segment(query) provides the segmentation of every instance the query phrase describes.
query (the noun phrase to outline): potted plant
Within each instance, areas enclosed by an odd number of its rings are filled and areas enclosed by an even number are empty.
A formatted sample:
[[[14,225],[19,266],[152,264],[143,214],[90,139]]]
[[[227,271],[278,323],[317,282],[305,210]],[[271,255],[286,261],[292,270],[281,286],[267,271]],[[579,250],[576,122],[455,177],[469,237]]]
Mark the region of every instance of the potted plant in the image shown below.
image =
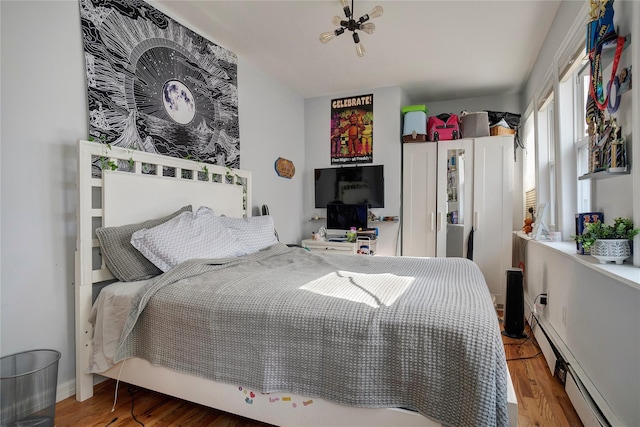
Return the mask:
[[[640,229],[633,229],[633,223],[630,219],[618,217],[614,221],[613,225],[608,225],[598,221],[587,224],[582,235],[572,236],[577,242],[581,243],[583,248],[603,264],[609,261],[613,261],[617,264],[622,264],[623,261],[631,255],[631,247],[630,243],[637,234],[640,233]]]

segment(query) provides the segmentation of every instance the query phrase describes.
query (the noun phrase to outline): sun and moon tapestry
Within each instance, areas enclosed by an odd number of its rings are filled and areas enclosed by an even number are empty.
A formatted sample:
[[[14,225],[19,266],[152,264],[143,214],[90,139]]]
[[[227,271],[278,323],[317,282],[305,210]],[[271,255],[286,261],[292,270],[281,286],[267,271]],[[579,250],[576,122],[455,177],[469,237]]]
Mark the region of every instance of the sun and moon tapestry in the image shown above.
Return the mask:
[[[356,164],[373,162],[373,94],[370,94],[331,100],[331,164]]]
[[[237,168],[240,164],[240,147],[238,113],[237,70],[237,55],[207,40],[141,0],[79,0],[86,69],[89,115],[89,134],[94,139],[110,145]]]

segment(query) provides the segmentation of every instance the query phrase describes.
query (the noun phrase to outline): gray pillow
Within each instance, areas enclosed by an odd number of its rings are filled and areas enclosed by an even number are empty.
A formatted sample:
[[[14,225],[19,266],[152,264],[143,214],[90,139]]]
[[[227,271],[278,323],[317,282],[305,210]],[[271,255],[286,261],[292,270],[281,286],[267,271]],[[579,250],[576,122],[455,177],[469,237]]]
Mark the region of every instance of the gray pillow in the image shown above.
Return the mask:
[[[161,224],[175,217],[184,212],[192,212],[192,207],[190,204],[167,216],[161,218],[149,220],[136,224],[132,224],[116,227],[105,227],[96,229],[96,234],[99,241],[102,255],[105,260],[106,266],[119,281],[126,282],[145,279],[159,275],[163,272],[153,264],[130,243],[133,233],[139,230],[152,228]]]

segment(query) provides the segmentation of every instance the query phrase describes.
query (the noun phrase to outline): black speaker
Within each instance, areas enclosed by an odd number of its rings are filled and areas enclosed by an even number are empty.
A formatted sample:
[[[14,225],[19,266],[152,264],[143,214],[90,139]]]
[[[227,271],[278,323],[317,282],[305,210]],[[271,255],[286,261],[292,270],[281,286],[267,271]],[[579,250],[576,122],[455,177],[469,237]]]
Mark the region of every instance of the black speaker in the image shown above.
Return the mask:
[[[527,336],[524,332],[525,325],[524,322],[524,304],[523,273],[521,268],[511,268],[506,271],[507,286],[506,291],[506,301],[504,313],[504,328],[503,335],[513,338],[526,338]]]

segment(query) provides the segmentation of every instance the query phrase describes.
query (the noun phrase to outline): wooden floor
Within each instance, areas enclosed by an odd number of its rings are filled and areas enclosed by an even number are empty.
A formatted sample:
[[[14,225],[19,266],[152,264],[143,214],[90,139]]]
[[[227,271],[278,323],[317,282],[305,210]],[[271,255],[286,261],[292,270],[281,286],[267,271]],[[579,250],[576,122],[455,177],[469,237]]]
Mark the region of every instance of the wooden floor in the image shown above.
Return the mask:
[[[107,380],[96,387],[94,397],[82,403],[78,402],[72,397],[58,403],[56,407],[56,427],[74,426],[81,427],[87,426],[104,427],[141,426],[131,416],[133,395],[133,412],[137,419],[147,427],[160,426],[265,427],[269,425],[230,414],[143,389],[133,388],[130,393],[126,384],[121,383],[118,392],[118,401],[115,411],[111,412],[114,397],[115,381]],[[508,365],[517,396],[519,406],[518,427],[543,426],[558,427],[582,425],[561,384],[551,374],[541,353],[534,358],[508,361],[512,359],[526,357],[539,353],[539,349],[532,338],[526,341],[503,337]],[[531,337],[531,331],[527,325],[526,333]]]
[[[532,335],[529,325],[527,325],[525,332],[531,338],[525,341],[521,339],[515,339],[503,336],[508,367],[516,393],[518,401],[518,427],[542,426],[565,427],[563,426],[579,427],[583,426],[568,397],[561,383],[551,374],[546,361]],[[525,358],[536,354],[538,355],[532,358]],[[509,360],[523,358],[527,359],[515,360]]]

